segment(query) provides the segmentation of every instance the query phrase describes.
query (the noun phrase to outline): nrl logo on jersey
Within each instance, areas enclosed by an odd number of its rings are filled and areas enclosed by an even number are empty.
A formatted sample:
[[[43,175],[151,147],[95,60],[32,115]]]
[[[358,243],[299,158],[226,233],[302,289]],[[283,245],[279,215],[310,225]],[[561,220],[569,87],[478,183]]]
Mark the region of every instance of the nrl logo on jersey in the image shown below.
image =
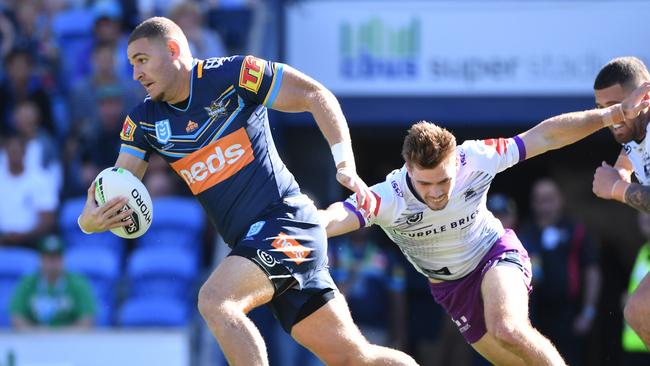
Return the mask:
[[[225,104],[223,99],[217,99],[212,101],[209,107],[204,107],[204,108],[209,116],[209,121],[211,122],[222,116],[226,114],[226,109],[230,101],[227,101]]]
[[[171,137],[172,133],[170,123],[168,118],[164,120],[158,121],[155,122],[155,126],[156,138],[159,143],[164,145],[168,142]]]
[[[423,216],[423,212],[418,212],[418,213],[411,215],[407,218],[407,223],[413,225],[411,224],[415,224],[421,221],[422,221]]]

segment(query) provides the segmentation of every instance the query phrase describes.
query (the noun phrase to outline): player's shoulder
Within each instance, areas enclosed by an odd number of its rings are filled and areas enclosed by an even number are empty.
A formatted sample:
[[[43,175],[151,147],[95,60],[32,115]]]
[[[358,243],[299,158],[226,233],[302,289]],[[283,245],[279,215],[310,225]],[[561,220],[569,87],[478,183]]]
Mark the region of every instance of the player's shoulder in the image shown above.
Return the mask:
[[[236,55],[231,56],[215,57],[210,58],[200,61],[202,64],[201,69],[203,74],[208,76],[217,75],[221,73],[235,70],[239,70],[243,61],[246,56]]]
[[[404,165],[401,169],[396,169],[387,174],[385,180],[377,184],[372,187],[373,192],[383,200],[390,201],[404,199],[406,190],[408,189],[405,182],[406,169]]]
[[[476,140],[467,140],[457,147],[457,151],[462,163],[464,159],[477,156],[482,156],[489,157],[495,154],[502,155],[515,144],[512,140],[512,138],[488,138],[490,139]]]

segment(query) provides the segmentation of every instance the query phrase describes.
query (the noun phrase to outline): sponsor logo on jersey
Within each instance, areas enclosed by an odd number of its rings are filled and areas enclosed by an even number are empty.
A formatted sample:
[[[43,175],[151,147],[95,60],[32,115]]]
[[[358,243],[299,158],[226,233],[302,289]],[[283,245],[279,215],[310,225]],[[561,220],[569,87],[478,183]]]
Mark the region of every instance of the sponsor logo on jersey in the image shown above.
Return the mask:
[[[172,167],[185,181],[194,195],[198,194],[231,177],[254,160],[252,145],[243,127],[236,131],[182,158],[171,164]]]
[[[239,80],[239,86],[252,92],[257,93],[260,87],[264,73],[265,66],[265,62],[259,59],[252,56],[246,56],[242,64]]]
[[[270,254],[263,251],[259,249],[257,249],[257,255],[260,260],[262,264],[268,267],[272,267],[277,263],[278,263],[276,259],[271,256]]]
[[[163,145],[167,143],[171,137],[172,134],[169,119],[158,121],[155,122],[155,126],[156,138],[159,143]]]
[[[187,125],[185,129],[186,132],[189,133],[197,129],[199,124],[191,120],[189,120]]]
[[[505,152],[507,151],[507,140],[503,138],[499,138],[495,139],[489,139],[483,140],[484,144],[488,146],[493,146],[499,155],[501,155]]]
[[[137,126],[136,125],[130,118],[131,117],[127,116],[124,121],[120,135],[121,139],[125,141],[133,141],[134,137],[134,133]]]
[[[466,157],[466,155],[464,151],[462,150],[461,149],[459,154],[460,160],[460,164],[463,166],[465,166],[467,162]]]
[[[413,225],[411,224],[415,224],[421,221],[422,221],[423,216],[423,212],[418,212],[418,213],[411,215],[407,218],[407,223]]]
[[[463,315],[458,319],[452,319],[459,329],[460,332],[463,333],[470,329],[472,327],[471,326],[468,322],[467,318]]]
[[[305,261],[309,261],[314,258],[308,258],[310,253],[313,249],[305,247],[301,244],[293,237],[282,232],[280,232],[272,243],[272,246],[277,249],[272,250],[281,252],[290,258],[285,261],[290,261],[295,263],[298,265]]]
[[[403,193],[399,186],[399,184],[395,181],[391,181],[391,185],[393,189],[397,196],[402,197],[403,197]]]
[[[228,57],[216,57],[207,59],[204,61],[203,68],[205,70],[209,69],[218,68],[222,66],[225,61],[230,61],[236,57],[234,56],[230,56]]]
[[[252,240],[252,237],[260,233],[260,232],[265,224],[265,221],[258,221],[251,225],[248,231],[243,240]]]
[[[628,144],[624,144],[623,146],[626,154],[629,155],[632,151],[632,147]]]

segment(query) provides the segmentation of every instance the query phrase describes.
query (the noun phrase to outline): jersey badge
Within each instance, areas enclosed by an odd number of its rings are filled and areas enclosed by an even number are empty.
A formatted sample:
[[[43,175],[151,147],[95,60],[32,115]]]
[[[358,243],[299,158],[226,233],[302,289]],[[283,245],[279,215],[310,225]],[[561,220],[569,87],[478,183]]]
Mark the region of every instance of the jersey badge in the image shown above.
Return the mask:
[[[264,73],[265,66],[265,62],[255,57],[251,56],[246,56],[242,64],[239,80],[239,86],[252,92],[257,93],[260,87]]]
[[[230,101],[224,103],[223,99],[217,99],[212,101],[209,107],[204,107],[209,117],[209,121],[211,122],[216,119],[226,114],[226,109]]]
[[[476,196],[476,191],[470,188],[464,194],[464,199],[466,202],[470,199]]]
[[[418,213],[411,215],[407,218],[407,223],[412,225],[422,221],[423,216],[423,212],[418,212]]]
[[[136,127],[135,123],[127,116],[122,127],[121,134],[120,132],[120,137],[125,141],[133,141],[134,137],[134,134]]]
[[[171,137],[171,128],[170,124],[169,119],[164,119],[166,120],[156,121],[155,124],[156,137],[158,142],[163,145],[167,143]]]
[[[187,133],[189,133],[197,129],[198,128],[198,124],[195,122],[191,120],[189,120],[187,125],[185,129]]]

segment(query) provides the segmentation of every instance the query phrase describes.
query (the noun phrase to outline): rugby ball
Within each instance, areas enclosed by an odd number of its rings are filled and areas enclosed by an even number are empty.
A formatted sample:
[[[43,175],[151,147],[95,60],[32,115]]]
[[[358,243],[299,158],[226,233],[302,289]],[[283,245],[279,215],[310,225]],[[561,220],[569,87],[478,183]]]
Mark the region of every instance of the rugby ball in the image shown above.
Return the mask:
[[[128,198],[127,203],[118,211],[121,212],[130,209],[134,211],[130,216],[131,220],[131,224],[127,226],[111,229],[112,233],[120,237],[130,239],[139,237],[145,233],[151,225],[153,213],[152,201],[148,191],[141,181],[129,171],[122,168],[112,167],[106,169],[99,173],[95,179],[95,199],[98,205],[101,205],[113,198],[118,196],[122,196]]]

